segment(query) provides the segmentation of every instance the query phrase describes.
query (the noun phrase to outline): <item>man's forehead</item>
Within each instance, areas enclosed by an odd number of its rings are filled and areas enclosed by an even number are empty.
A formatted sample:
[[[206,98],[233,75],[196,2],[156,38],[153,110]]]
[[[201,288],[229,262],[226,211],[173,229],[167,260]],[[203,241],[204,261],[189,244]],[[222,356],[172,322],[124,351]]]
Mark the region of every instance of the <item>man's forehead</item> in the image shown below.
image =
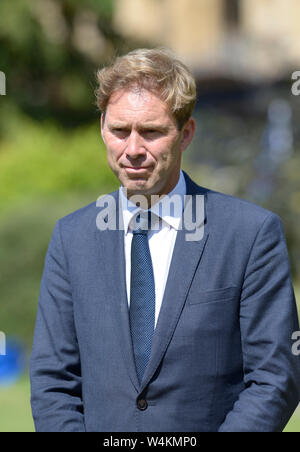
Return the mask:
[[[146,101],[150,99],[151,97],[155,97],[159,98],[160,94],[157,92],[148,90],[148,89],[141,87],[133,85],[134,86],[130,86],[122,88],[117,90],[112,93],[109,99],[109,103],[113,103],[117,102],[122,98],[126,97],[128,100],[133,102],[137,100],[137,99],[141,101]]]
[[[107,109],[110,107],[117,107],[119,106],[136,109],[139,108],[144,109],[148,107],[159,109],[167,111],[168,109],[168,105],[161,98],[160,94],[143,89],[124,89],[113,93],[110,97],[108,102]]]
[[[143,89],[135,90],[121,90],[114,93],[111,96],[107,106],[106,115],[110,121],[126,122],[130,119],[137,116],[143,123],[148,123],[159,124],[163,118],[166,120],[173,120],[172,116],[169,111],[168,105],[164,101],[160,99],[159,95]]]

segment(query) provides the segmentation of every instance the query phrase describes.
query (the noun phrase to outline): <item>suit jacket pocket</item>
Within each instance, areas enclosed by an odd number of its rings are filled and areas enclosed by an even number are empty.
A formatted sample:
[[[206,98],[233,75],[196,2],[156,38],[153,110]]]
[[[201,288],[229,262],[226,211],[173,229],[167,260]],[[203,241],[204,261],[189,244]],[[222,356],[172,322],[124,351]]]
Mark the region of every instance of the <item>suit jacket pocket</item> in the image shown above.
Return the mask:
[[[188,303],[191,305],[202,304],[214,302],[220,302],[230,300],[236,298],[240,296],[240,289],[236,286],[227,287],[218,289],[203,291],[200,290],[198,291],[194,288],[190,291]]]

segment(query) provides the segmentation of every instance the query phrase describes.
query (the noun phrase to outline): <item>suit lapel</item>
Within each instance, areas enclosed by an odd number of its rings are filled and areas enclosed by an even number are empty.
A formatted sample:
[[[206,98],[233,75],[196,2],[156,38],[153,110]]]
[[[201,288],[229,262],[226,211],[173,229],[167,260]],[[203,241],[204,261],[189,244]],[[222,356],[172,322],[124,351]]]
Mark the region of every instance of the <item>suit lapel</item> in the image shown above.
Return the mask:
[[[116,217],[116,230],[107,229],[101,231],[97,230],[97,238],[100,248],[100,252],[103,257],[101,260],[101,272],[105,271],[107,301],[111,304],[113,331],[118,337],[120,348],[128,373],[137,392],[139,389],[139,384],[136,372],[130,331],[126,285],[124,242],[124,234],[123,227],[120,231],[119,225],[119,208],[118,204],[119,200],[118,192],[114,192],[112,195],[116,201],[106,210],[108,218],[112,218]],[[114,212],[110,210],[114,208]]]
[[[171,340],[186,300],[187,296],[194,274],[200,263],[203,251],[207,242],[209,234],[207,224],[207,190],[203,189],[192,182],[185,173],[187,188],[187,195],[190,195],[195,202],[195,195],[204,195],[205,216],[204,221],[200,221],[199,228],[202,228],[203,235],[201,240],[193,241],[186,240],[188,231],[183,224],[181,229],[177,232],[177,236],[162,304],[157,324],[154,334],[150,359],[143,378],[141,391],[147,385],[157,369],[162,359]]]

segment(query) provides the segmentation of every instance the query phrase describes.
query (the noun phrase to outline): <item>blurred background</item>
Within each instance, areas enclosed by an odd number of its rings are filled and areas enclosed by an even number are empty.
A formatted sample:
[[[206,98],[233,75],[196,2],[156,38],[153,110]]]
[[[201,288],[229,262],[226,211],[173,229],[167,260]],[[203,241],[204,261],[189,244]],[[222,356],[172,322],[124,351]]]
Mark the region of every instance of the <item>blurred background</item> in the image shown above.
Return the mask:
[[[300,4],[297,0],[0,0],[0,69],[6,76],[6,95],[0,95],[0,329],[6,334],[7,356],[0,356],[0,431],[34,431],[31,417],[28,369],[41,278],[45,256],[52,230],[57,219],[95,200],[100,195],[117,188],[118,183],[106,164],[106,155],[99,131],[99,117],[94,98],[96,69],[110,61],[112,57],[138,47],[166,46],[174,51],[196,74],[199,94],[195,112],[198,127],[196,139],[184,156],[184,168],[201,185],[255,202],[279,214],[283,220],[291,262],[296,298],[300,298],[300,97],[292,93],[292,74],[300,68],[299,24]],[[285,431],[300,431],[300,413],[298,409],[289,423]]]

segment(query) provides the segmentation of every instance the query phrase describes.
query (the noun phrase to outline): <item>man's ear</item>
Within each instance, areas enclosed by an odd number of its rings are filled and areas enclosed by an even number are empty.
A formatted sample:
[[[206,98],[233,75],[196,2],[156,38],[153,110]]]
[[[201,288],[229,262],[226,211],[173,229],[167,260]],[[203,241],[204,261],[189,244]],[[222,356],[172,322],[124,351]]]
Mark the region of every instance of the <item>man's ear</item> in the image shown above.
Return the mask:
[[[185,124],[183,127],[181,134],[182,134],[181,143],[181,151],[183,151],[188,147],[192,140],[194,136],[196,128],[196,124],[195,119],[191,117]]]

